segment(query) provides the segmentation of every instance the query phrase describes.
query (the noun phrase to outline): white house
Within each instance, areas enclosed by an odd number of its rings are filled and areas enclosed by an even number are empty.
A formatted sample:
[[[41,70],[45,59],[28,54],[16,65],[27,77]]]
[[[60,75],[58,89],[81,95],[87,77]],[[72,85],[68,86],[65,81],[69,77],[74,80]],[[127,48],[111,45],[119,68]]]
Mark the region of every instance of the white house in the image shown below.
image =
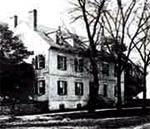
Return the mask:
[[[92,76],[88,71],[86,66],[90,67],[90,65],[88,57],[83,57],[76,53],[77,50],[72,48],[71,46],[67,48],[66,46],[61,44],[60,46],[51,46],[49,50],[49,75],[48,73],[49,79],[49,85],[48,89],[50,90],[48,92],[49,109],[73,108],[77,108],[85,106],[87,104],[89,97],[90,89],[92,82]],[[117,99],[116,82],[116,78],[114,69],[115,67],[114,62],[110,61],[100,61],[99,64],[99,76],[100,80],[99,85],[99,94],[110,99],[114,101]],[[122,100],[124,100],[124,79],[122,82]]]
[[[30,50],[34,51],[34,55],[27,60],[33,63],[37,74],[37,84],[35,87],[35,95],[34,100],[39,101],[48,101],[50,111],[51,110],[67,108],[79,108],[84,106],[87,104],[89,97],[90,87],[92,83],[92,77],[85,67],[86,66],[90,67],[88,57],[81,56],[79,53],[77,53],[78,48],[74,41],[72,37],[68,38],[67,42],[64,42],[63,38],[68,36],[62,32],[60,28],[58,29],[53,29],[38,25],[37,22],[37,13],[35,9],[33,12],[33,20],[32,24],[28,22],[14,22],[18,24],[15,26],[14,33],[23,41],[26,47]],[[117,97],[116,94],[116,79],[114,71],[115,71],[115,65],[113,61],[104,61],[100,60],[99,65],[100,72],[99,76],[100,80],[99,85],[99,94],[100,94],[115,101]],[[122,74],[121,90],[122,96],[122,100],[124,100],[124,74]]]

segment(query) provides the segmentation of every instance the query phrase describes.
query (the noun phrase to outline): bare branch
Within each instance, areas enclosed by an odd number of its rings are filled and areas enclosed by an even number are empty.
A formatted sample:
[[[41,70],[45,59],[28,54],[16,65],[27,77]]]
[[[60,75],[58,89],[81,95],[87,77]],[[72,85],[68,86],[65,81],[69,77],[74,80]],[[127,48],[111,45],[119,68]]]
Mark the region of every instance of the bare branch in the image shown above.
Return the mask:
[[[112,27],[110,21],[105,12],[104,13],[104,18],[105,18],[109,28],[107,29],[106,25],[105,27],[107,31],[108,29],[108,33],[109,31],[111,35],[114,39],[115,37],[113,33]]]
[[[83,15],[81,15],[74,17],[74,18],[71,22],[71,23],[75,22],[80,19],[83,18]]]
[[[136,4],[136,1],[132,1],[128,8],[127,9],[125,13],[125,23],[126,23],[131,15],[132,12]]]
[[[93,37],[94,39],[95,34],[97,29],[96,28],[100,18],[102,10],[103,9],[105,4],[105,0],[101,0],[103,1],[101,2],[99,7],[98,10],[97,15],[93,29],[92,39]]]

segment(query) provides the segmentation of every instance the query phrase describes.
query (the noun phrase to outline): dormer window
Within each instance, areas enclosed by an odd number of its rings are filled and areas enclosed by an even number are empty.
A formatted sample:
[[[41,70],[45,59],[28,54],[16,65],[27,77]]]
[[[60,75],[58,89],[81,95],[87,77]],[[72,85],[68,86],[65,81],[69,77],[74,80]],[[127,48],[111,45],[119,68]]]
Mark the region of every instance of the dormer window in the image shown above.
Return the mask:
[[[63,43],[63,38],[62,33],[60,27],[59,28],[56,33],[56,44],[62,45]]]
[[[35,68],[37,69],[41,69],[45,68],[45,57],[43,55],[39,55],[35,57]]]

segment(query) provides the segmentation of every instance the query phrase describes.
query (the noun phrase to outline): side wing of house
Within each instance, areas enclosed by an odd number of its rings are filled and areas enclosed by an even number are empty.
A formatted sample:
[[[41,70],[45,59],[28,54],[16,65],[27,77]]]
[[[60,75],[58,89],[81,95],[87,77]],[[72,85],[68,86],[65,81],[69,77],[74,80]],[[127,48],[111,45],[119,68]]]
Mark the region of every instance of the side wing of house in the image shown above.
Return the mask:
[[[34,87],[34,95],[33,99],[36,101],[48,101],[48,88],[47,90],[48,80],[47,76],[48,72],[48,52],[50,45],[50,43],[53,41],[49,39],[46,39],[46,37],[43,32],[36,30],[38,31],[35,31],[31,28],[30,27],[27,23],[23,22],[19,23],[21,24],[18,24],[14,31],[14,34],[20,38],[24,44],[28,49],[28,50],[33,51],[34,54],[31,56],[26,60],[25,61],[29,63],[32,63],[34,67],[36,75],[36,83]]]
[[[125,71],[125,98],[127,102],[133,99],[133,97],[136,97],[139,93],[143,91],[143,69],[139,66],[135,65],[135,64],[131,62],[129,63],[128,63],[126,68]]]
[[[108,60],[106,61],[100,61],[99,64],[99,95],[108,99],[112,101],[114,101],[114,103],[117,103],[117,77],[116,64],[112,61],[108,61]],[[122,101],[124,104],[124,72],[122,72],[121,79],[121,95]]]

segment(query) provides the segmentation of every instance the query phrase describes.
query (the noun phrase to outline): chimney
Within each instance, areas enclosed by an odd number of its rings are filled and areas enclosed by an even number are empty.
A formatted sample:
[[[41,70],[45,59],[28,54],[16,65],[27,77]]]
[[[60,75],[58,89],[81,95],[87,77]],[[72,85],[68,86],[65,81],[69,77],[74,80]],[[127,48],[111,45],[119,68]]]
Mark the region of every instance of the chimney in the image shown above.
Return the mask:
[[[15,29],[18,24],[18,16],[16,15],[14,15],[14,27]]]
[[[35,8],[33,11],[33,23],[34,31],[38,30],[37,29],[37,10]]]

